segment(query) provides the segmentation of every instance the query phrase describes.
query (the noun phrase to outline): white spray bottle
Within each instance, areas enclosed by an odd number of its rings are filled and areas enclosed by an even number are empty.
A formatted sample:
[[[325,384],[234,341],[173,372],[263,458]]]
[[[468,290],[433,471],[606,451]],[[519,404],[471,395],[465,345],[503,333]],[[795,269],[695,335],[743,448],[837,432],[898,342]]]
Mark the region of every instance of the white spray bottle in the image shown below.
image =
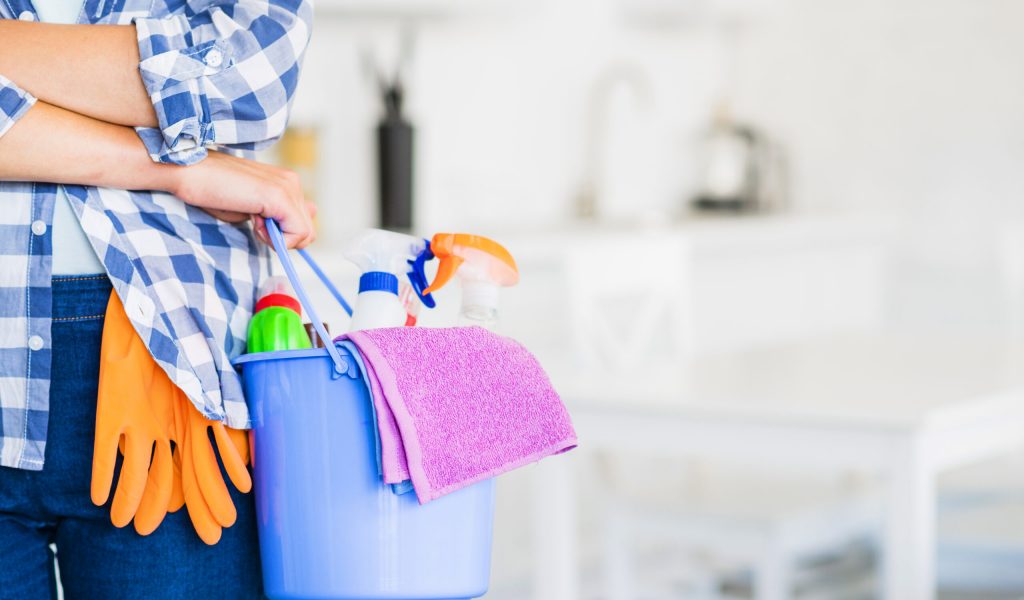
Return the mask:
[[[351,330],[355,331],[376,328],[405,326],[407,319],[406,309],[399,297],[399,280],[414,273],[416,268],[421,269],[424,261],[430,259],[427,240],[413,236],[375,229],[368,231],[356,239],[345,256],[359,267],[362,272],[352,317]]]
[[[437,234],[431,239],[430,250],[441,261],[434,282],[422,293],[427,294],[442,288],[456,273],[460,279],[462,291],[462,302],[458,325],[477,325],[490,329],[496,324],[498,317],[499,288],[516,285],[520,279],[518,269],[512,255],[499,244],[485,237],[467,234]]]

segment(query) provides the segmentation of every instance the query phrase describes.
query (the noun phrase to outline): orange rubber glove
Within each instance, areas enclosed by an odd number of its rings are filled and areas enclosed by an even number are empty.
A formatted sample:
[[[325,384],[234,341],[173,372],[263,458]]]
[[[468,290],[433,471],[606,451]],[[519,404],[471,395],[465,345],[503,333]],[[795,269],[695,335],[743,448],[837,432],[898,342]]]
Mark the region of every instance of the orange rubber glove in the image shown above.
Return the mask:
[[[243,493],[250,492],[252,485],[251,477],[246,466],[249,460],[249,449],[246,431],[228,429],[223,423],[205,418],[179,389],[176,405],[177,444],[180,455],[182,489],[185,503],[194,526],[201,539],[211,546],[219,541],[223,528],[233,525],[237,517],[237,513],[222,476],[218,462],[210,441],[211,430],[226,472],[236,488]]]
[[[172,492],[173,464],[168,428],[154,410],[152,403],[141,401],[148,397],[159,396],[166,376],[153,360],[128,319],[116,294],[112,293],[107,307],[102,341],[91,489],[91,499],[97,505],[105,504],[109,496],[119,445],[124,457],[111,509],[111,521],[117,527],[124,527],[134,518],[145,494],[148,503],[167,505]]]
[[[251,491],[252,483],[247,467],[250,457],[247,431],[228,429],[223,423],[206,419],[155,362],[132,327],[116,294],[112,294],[108,307],[104,329],[91,499],[99,506],[108,498],[118,447],[125,457],[112,508],[112,523],[121,528],[134,518],[136,532],[146,536],[158,527],[168,512],[175,512],[185,505],[196,530],[203,541],[212,545],[219,541],[223,527],[230,527],[238,516],[223,479],[208,433],[211,429],[226,470],[234,486],[244,493]]]
[[[162,522],[168,512],[175,512],[181,508],[184,502],[181,480],[180,455],[178,448],[173,448],[171,491],[168,497],[161,488],[160,475],[151,471],[146,484],[146,488],[134,520],[135,530],[141,535],[147,535],[153,532]],[[149,401],[154,412],[170,439],[176,443],[175,404],[178,389],[160,368],[155,378],[155,382],[149,395]]]

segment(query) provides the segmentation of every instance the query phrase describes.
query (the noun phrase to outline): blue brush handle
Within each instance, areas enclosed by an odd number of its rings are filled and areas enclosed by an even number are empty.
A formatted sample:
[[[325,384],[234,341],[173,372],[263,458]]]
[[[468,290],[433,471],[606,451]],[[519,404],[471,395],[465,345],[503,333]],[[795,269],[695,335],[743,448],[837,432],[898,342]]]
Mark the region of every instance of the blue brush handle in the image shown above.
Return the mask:
[[[287,276],[298,296],[302,306],[310,316],[313,325],[323,341],[334,363],[334,372],[332,378],[337,378],[347,373],[349,369],[347,362],[342,358],[328,334],[311,303],[290,259],[289,253],[282,234],[276,222],[272,219],[266,219],[266,226],[275,250],[283,266]],[[351,309],[340,294],[329,281],[312,259],[302,251],[300,251],[318,276],[332,292],[346,310],[351,314]]]
[[[335,298],[350,317],[352,316],[353,310],[340,292],[333,284],[308,252],[304,248],[297,251],[301,257],[303,257],[309,266]]]

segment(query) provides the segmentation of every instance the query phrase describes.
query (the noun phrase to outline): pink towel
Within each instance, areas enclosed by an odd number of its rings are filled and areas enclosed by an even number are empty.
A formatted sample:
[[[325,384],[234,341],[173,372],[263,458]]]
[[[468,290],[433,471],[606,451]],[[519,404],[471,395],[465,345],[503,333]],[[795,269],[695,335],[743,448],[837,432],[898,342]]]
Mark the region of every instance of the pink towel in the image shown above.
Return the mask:
[[[359,349],[369,378],[379,426],[384,483],[398,483],[411,480],[421,504],[461,488],[575,447],[577,439],[567,411],[535,357],[518,343],[478,327],[447,328],[400,327],[353,332],[346,335]]]

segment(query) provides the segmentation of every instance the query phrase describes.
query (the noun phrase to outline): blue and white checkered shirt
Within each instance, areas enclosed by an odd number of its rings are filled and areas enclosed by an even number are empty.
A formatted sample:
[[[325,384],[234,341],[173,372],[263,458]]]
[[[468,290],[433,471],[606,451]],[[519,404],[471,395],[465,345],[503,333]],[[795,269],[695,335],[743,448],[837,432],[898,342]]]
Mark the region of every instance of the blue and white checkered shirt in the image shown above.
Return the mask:
[[[239,379],[229,360],[242,352],[257,285],[267,272],[267,251],[256,242],[249,227],[226,224],[166,193],[63,186],[131,321],[160,365],[203,413],[236,428],[249,428],[250,422]],[[140,71],[159,118],[159,128],[137,130],[154,160],[182,164],[202,161],[209,146],[246,153],[271,143],[283,133],[311,28],[312,10],[309,0],[85,0],[79,23],[136,25],[141,58]],[[0,465],[30,470],[42,470],[47,431],[51,366],[51,226],[58,185],[0,182],[0,381]],[[31,108],[36,99],[0,74],[0,137]],[[0,0],[0,18],[38,19],[30,0]]]

